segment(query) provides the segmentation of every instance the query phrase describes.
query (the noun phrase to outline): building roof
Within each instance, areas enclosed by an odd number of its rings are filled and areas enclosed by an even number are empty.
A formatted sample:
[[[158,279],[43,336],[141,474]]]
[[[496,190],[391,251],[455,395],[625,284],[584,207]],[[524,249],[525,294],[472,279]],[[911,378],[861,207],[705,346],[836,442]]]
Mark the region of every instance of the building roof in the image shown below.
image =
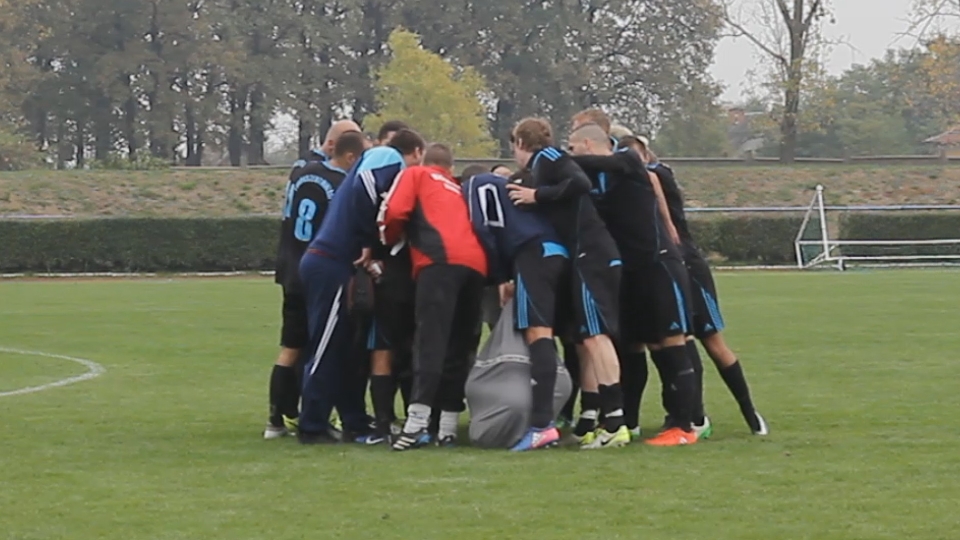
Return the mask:
[[[940,134],[925,140],[924,143],[935,144],[942,146],[960,146],[960,125],[955,125],[946,131]]]

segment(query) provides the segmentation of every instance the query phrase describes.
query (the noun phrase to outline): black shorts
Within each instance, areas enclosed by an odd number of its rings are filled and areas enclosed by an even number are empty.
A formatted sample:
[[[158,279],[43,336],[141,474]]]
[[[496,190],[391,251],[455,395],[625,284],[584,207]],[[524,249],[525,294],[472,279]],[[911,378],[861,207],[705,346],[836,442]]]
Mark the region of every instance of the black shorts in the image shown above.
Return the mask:
[[[305,298],[302,293],[289,292],[285,290],[283,296],[282,312],[281,347],[292,349],[301,349],[308,345],[309,338],[308,318]]]
[[[566,313],[570,319],[560,326],[564,329],[563,335],[572,337],[576,343],[582,343],[584,339],[600,335],[615,337],[619,333],[620,321],[620,303],[619,298],[622,264],[619,260],[610,261],[593,259],[588,256],[571,262],[567,283],[568,291],[561,300],[560,313]]]
[[[723,330],[725,326],[719,307],[715,283],[709,265],[698,250],[685,250],[685,263],[689,274],[691,294],[691,304],[693,313],[692,322],[692,334],[699,339],[703,339]]]
[[[383,261],[383,273],[379,282],[374,285],[374,304],[373,317],[367,337],[367,350],[396,350],[411,347],[415,327],[415,287],[408,250],[404,250],[399,257],[386,257]]]
[[[514,304],[516,329],[523,330],[530,328],[554,328],[556,320],[557,300],[558,293],[567,291],[563,286],[568,267],[568,260],[560,251],[552,251],[539,242],[530,242],[521,248],[514,261],[515,299]]]
[[[686,269],[679,259],[667,258],[655,263],[625,271],[621,293],[622,317],[622,326],[621,343],[625,346],[640,344],[657,344],[669,337],[688,334],[691,329],[691,316],[689,287]]]

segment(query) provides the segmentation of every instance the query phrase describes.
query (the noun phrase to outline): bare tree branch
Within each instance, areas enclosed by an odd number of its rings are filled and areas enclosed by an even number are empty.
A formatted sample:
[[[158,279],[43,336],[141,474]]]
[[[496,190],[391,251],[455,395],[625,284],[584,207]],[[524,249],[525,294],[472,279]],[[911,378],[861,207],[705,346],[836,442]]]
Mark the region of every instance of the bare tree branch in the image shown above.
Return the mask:
[[[733,37],[745,37],[765,53],[781,63],[783,65],[789,65],[789,60],[782,54],[776,51],[771,47],[745,28],[744,26],[730,16],[726,6],[724,6],[723,17],[727,24],[738,32]]]
[[[807,15],[803,23],[803,32],[807,32],[809,29],[817,13],[822,7],[822,0],[815,0],[812,5],[810,10]]]
[[[791,16],[788,5],[786,4],[786,0],[777,0],[777,5],[783,18],[785,23],[789,26],[791,25],[792,16]]]

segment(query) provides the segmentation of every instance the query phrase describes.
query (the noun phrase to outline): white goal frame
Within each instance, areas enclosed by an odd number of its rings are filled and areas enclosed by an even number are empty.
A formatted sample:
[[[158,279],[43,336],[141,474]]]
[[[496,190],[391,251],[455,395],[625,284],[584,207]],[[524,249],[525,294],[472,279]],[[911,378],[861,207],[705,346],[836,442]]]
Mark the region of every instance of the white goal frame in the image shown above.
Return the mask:
[[[830,238],[827,216],[827,209],[844,211],[865,210],[881,211],[886,210],[960,210],[958,206],[936,206],[858,207],[827,207],[824,202],[824,186],[817,185],[814,197],[807,208],[795,241],[795,251],[798,269],[807,269],[827,264],[833,265],[840,271],[845,270],[847,263],[871,263],[875,266],[938,266],[960,264],[960,254],[950,255],[887,255],[865,256],[845,256],[842,252],[842,246],[907,246],[960,245],[960,239],[896,240],[842,240]],[[802,238],[813,215],[819,218],[820,239],[806,240]],[[809,261],[803,261],[803,247],[811,245],[820,247],[822,251]]]

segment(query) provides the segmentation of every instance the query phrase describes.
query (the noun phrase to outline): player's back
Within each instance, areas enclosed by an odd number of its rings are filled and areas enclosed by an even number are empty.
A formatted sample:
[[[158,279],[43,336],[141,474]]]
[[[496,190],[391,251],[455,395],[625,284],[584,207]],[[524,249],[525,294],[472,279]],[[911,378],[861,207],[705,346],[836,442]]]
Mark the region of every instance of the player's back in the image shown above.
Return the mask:
[[[661,222],[657,198],[642,160],[633,151],[621,151],[607,156],[586,155],[573,158],[587,174],[593,184],[592,195],[599,213],[620,249],[625,266],[630,267],[647,264],[658,260],[660,256],[672,253],[671,243]]]
[[[414,273],[431,264],[452,264],[472,268],[485,275],[487,271],[486,255],[473,229],[467,206],[461,195],[461,187],[440,167],[422,165],[408,168],[399,180],[397,191],[392,193],[388,201],[400,203],[404,189],[411,189],[416,201],[414,212],[406,229],[413,252]]]
[[[538,189],[538,207],[548,219],[561,241],[573,257],[579,257],[587,248],[599,257],[613,259],[618,258],[617,248],[598,213],[589,194],[590,182],[581,169],[566,152],[553,147],[547,147],[534,154],[530,165],[533,187]],[[551,201],[541,201],[540,195],[543,187],[551,188]],[[585,188],[579,185],[578,180],[570,181],[582,177],[586,183]]]
[[[368,149],[348,173],[331,201],[326,217],[310,247],[337,259],[351,262],[359,258],[362,248],[375,245],[377,241],[376,215],[382,197],[392,186],[394,180],[404,167],[403,157],[395,148],[385,146]]]
[[[305,251],[319,229],[337,189],[347,173],[328,162],[312,161],[293,168],[287,184],[276,268],[275,281],[289,288],[296,288],[299,282],[299,263]]]
[[[472,177],[463,186],[463,192],[468,202],[471,219],[476,227],[484,227],[491,231],[496,239],[498,249],[507,259],[512,259],[523,245],[531,241],[558,242],[557,236],[549,222],[542,214],[516,207],[510,200],[506,188],[508,179],[488,173]]]

